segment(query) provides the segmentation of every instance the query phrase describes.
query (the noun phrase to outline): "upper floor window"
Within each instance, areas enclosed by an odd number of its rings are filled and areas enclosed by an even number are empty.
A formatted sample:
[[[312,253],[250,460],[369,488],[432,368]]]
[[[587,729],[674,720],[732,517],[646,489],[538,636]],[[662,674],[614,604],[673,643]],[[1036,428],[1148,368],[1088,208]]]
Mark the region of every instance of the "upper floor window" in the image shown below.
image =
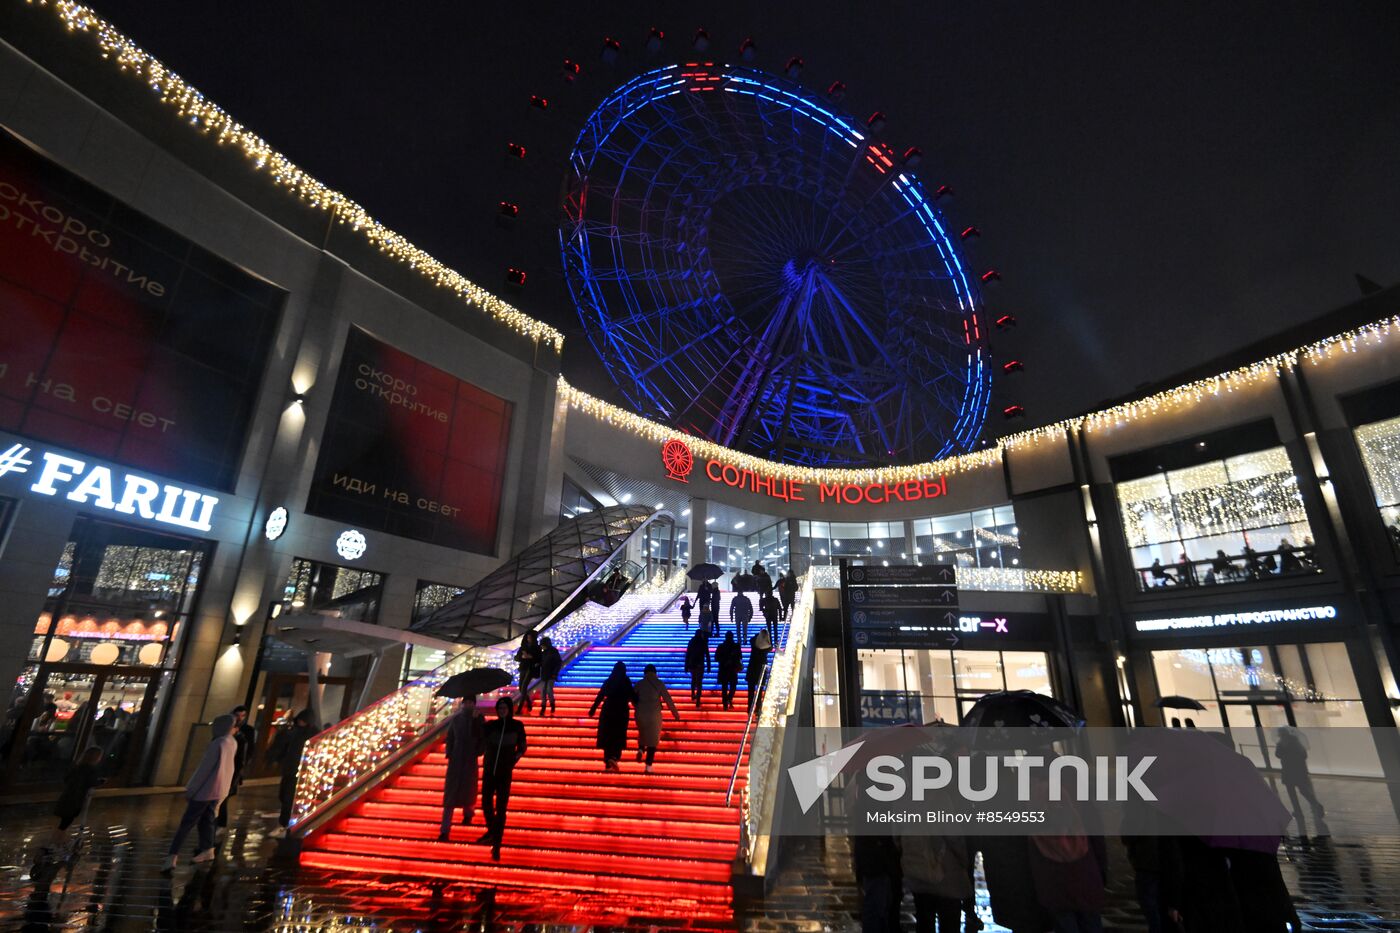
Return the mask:
[[[1376,504],[1386,528],[1390,542],[1397,556],[1400,557],[1400,416],[1359,426],[1355,430],[1355,437],[1370,480]]]
[[[1122,525],[1140,587],[1213,585],[1317,572],[1314,542],[1298,482],[1284,447],[1274,447],[1163,471],[1116,483]]]

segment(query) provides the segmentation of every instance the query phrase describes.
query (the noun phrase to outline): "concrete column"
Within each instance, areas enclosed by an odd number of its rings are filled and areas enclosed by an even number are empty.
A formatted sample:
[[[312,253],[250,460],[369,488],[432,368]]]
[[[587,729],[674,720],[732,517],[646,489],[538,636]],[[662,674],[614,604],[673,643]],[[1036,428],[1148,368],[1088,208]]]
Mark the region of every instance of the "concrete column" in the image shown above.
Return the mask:
[[[689,561],[691,566],[708,560],[708,549],[705,543],[707,532],[706,520],[708,516],[707,499],[693,498],[690,503],[691,512],[687,528],[687,539],[690,544],[690,556]],[[691,590],[698,589],[699,582],[691,580],[688,585]]]
[[[791,518],[786,521],[789,551],[787,564],[793,569],[794,573],[800,576],[806,572],[811,563],[810,557],[801,541],[799,519]]]
[[[904,530],[902,552],[908,555],[906,560],[910,562],[915,561],[917,556],[915,552],[916,542],[916,538],[913,520],[907,520],[902,523]]]

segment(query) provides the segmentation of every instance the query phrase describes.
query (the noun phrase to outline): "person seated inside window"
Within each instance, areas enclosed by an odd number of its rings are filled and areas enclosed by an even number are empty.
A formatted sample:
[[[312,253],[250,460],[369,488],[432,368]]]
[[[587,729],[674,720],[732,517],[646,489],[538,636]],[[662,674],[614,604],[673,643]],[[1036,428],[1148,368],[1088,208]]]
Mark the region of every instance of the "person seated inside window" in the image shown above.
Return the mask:
[[[1177,564],[1177,574],[1178,582],[1182,585],[1195,585],[1196,581],[1195,577],[1194,568],[1184,550],[1180,555]]]
[[[1279,574],[1288,574],[1300,572],[1303,568],[1302,562],[1296,552],[1296,548],[1285,538],[1279,543]]]
[[[1245,559],[1246,569],[1249,576],[1255,578],[1259,578],[1264,572],[1264,568],[1257,552],[1250,545],[1246,544],[1241,554]]]
[[[1150,569],[1153,585],[1159,586],[1163,586],[1176,583],[1175,577],[1163,567],[1160,558],[1155,558]]]
[[[1211,571],[1215,574],[1217,578],[1228,578],[1234,575],[1235,569],[1230,557],[1221,549],[1218,549],[1216,555],[1212,561],[1211,566]]]

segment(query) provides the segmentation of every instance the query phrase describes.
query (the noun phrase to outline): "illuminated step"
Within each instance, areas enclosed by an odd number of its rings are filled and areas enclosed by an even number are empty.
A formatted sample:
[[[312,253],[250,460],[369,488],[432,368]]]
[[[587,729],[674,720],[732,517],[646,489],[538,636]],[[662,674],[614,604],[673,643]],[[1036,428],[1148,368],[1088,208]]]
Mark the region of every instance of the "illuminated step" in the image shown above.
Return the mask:
[[[659,775],[709,776],[721,772],[727,775],[735,762],[738,751],[737,744],[726,752],[699,752],[672,748],[665,740],[656,753]],[[523,767],[530,763],[558,770],[593,771],[596,763],[594,755],[586,755],[587,749],[575,749],[536,745],[530,748],[517,767]],[[429,756],[414,767],[414,773],[431,773],[446,774],[447,761],[445,756]],[[747,761],[747,754],[737,756],[741,762]],[[635,755],[635,742],[632,750]]]
[[[518,828],[558,831],[571,831],[616,835],[704,840],[734,846],[739,842],[739,827],[737,821],[721,823],[687,819],[661,819],[649,809],[645,817],[606,817],[583,813],[566,814],[554,809],[535,811],[515,807],[513,800],[509,815],[509,825],[513,831]],[[362,804],[351,818],[358,818],[428,826],[435,833],[440,825],[441,810],[439,805],[397,804],[369,801]],[[483,821],[478,800],[470,828],[483,829]],[[460,811],[453,815],[460,825]]]
[[[518,885],[569,890],[615,892],[621,894],[646,895],[655,899],[686,898],[709,904],[726,904],[733,898],[726,873],[723,883],[677,880],[686,876],[668,868],[664,874],[620,875],[582,871],[558,871],[535,865],[529,854],[502,848],[502,863],[480,860],[467,865],[457,859],[456,847],[449,844],[433,860],[397,854],[385,855],[306,850],[302,852],[301,863],[310,867],[336,871],[353,871],[421,878],[437,878],[487,884]],[[577,865],[578,857],[574,854],[570,859]]]
[[[539,869],[548,869],[564,874],[582,872],[657,878],[663,877],[684,878],[694,881],[729,882],[731,869],[729,860],[709,860],[689,858],[671,858],[664,855],[625,855],[602,851],[591,851],[586,860],[580,859],[580,853],[572,850],[542,849],[512,844],[508,822],[502,848],[502,864]],[[433,861],[456,861],[465,868],[491,864],[490,847],[478,844],[349,835],[331,830],[318,837],[312,847],[318,851]]]
[[[631,802],[602,801],[543,794],[517,797],[512,790],[510,812],[530,812],[572,817],[634,818],[643,811],[653,819],[701,822],[738,825],[740,817],[737,800],[729,807],[704,804],[653,802],[641,811]],[[377,793],[373,802],[386,805],[441,808],[442,790],[433,792],[386,787]]]
[[[724,789],[733,772],[732,764],[709,766],[706,773],[667,773],[665,761],[659,760],[652,773],[645,772],[639,762],[626,762],[637,765],[637,769],[605,773],[601,767],[587,770],[566,768],[561,762],[547,760],[540,766],[528,767],[523,760],[515,769],[513,787],[535,782],[567,788],[569,792],[585,796],[597,787],[622,787],[662,791],[694,790],[701,791],[714,790],[716,782],[720,782],[720,790]],[[401,788],[440,789],[443,785],[446,768],[432,765],[416,765],[394,783]],[[606,774],[606,781],[594,783],[592,774]],[[742,783],[746,774],[742,765],[737,780]]]
[[[734,842],[688,839],[684,835],[648,836],[633,834],[598,833],[570,824],[565,828],[556,823],[553,827],[531,827],[508,817],[506,836],[509,846],[588,853],[607,853],[617,855],[649,856],[662,855],[667,857],[711,861],[728,861],[734,855]],[[353,816],[337,822],[332,833],[353,836],[425,841],[438,841],[439,822],[403,822]],[[454,825],[450,831],[450,841],[455,844],[474,844],[484,830],[479,815],[475,825]]]
[[[576,773],[526,768],[523,763],[516,768],[511,791],[512,796],[558,796],[562,794],[598,800],[629,800],[644,801],[650,799],[667,802],[723,805],[729,778],[729,771],[707,778],[667,777],[663,775],[644,773],[640,764],[626,763],[635,765],[630,771],[604,772],[600,765],[597,773],[607,775],[607,782],[592,783],[584,776]],[[441,794],[443,782],[441,777],[410,774],[398,777],[392,786],[396,790],[419,790]],[[741,773],[737,779],[736,788],[743,785],[745,776]]]
[[[597,806],[608,804],[623,804],[633,808],[642,803],[649,808],[654,804],[696,806],[724,808],[728,781],[717,781],[714,791],[675,790],[620,786],[561,786],[557,783],[519,782],[512,785],[511,805],[515,806],[517,800],[552,801],[562,804],[566,800],[586,800]],[[442,789],[440,783],[434,786],[416,787],[395,785],[383,789],[375,798],[398,803],[441,803]],[[602,815],[623,815],[639,812],[635,810],[599,810]],[[733,798],[732,805],[737,807],[738,795]]]

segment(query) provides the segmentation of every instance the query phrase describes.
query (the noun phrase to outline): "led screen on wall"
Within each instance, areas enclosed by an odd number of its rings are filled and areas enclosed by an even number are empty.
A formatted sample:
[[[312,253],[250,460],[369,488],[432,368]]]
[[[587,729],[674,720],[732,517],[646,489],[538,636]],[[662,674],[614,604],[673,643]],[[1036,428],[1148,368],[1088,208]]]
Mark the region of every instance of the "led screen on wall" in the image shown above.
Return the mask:
[[[494,553],[510,431],[511,403],[415,358],[356,328],[350,329],[306,511],[363,528],[481,553]]]
[[[0,393],[0,429],[167,476],[222,489],[232,488],[284,294],[282,290],[245,272],[102,192],[0,127]]]

